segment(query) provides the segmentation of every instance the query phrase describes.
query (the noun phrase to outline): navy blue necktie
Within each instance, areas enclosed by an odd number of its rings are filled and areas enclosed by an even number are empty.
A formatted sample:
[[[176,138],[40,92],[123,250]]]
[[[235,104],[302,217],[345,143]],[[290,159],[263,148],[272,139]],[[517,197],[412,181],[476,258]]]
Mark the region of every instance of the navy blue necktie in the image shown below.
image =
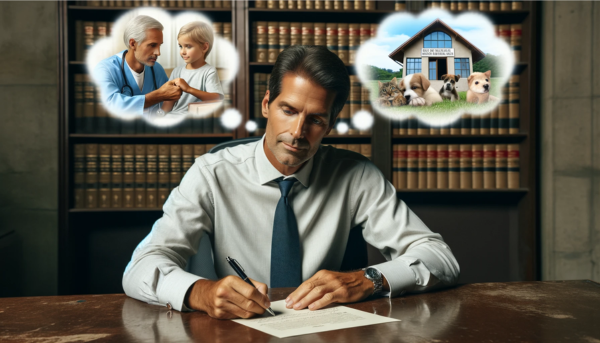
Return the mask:
[[[296,219],[293,210],[288,201],[288,195],[296,179],[292,178],[285,180],[281,178],[275,181],[278,182],[281,193],[281,197],[277,205],[275,213],[272,239],[271,254],[271,264],[270,287],[298,287],[302,282],[302,261],[298,229]]]

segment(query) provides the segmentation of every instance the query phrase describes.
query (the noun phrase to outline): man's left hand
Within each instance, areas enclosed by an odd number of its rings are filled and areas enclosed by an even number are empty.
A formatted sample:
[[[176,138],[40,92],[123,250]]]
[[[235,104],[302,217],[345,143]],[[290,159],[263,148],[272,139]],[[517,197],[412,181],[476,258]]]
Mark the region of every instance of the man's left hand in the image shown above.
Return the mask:
[[[336,272],[325,270],[321,270],[304,282],[293,292],[286,299],[286,308],[298,310],[308,307],[311,310],[316,310],[324,307],[332,303],[343,303],[356,302],[364,299],[373,293],[374,287],[373,282],[365,277],[362,270],[354,272]]]

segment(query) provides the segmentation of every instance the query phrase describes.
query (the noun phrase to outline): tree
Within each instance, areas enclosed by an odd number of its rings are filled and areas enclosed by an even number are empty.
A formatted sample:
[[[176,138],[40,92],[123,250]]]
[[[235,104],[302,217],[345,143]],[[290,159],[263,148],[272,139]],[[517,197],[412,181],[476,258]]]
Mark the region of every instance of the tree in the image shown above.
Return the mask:
[[[402,74],[403,70],[401,68],[400,70],[395,72],[390,69],[385,69],[370,65],[369,67],[372,81],[373,80],[375,80],[388,81],[395,77],[398,78],[402,78]]]
[[[501,70],[502,62],[499,57],[491,54],[487,54],[483,59],[477,62],[473,66],[473,72],[485,72],[491,70],[493,76],[501,75]]]

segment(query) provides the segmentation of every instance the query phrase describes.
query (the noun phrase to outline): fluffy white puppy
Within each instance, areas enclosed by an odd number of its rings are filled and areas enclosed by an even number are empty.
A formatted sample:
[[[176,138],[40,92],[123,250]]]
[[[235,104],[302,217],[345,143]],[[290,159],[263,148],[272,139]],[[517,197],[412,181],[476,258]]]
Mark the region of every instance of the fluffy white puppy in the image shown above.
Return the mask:
[[[421,73],[415,73],[417,74],[406,75],[400,82],[400,89],[408,104],[414,106],[429,106],[435,103],[444,101],[436,90],[430,87],[430,81]]]

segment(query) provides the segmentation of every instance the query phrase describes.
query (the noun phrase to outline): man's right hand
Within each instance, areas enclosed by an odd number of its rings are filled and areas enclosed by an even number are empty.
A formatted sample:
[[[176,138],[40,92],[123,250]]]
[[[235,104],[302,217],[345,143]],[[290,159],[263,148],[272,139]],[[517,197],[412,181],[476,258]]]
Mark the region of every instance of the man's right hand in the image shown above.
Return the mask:
[[[245,318],[250,318],[257,315],[262,315],[266,309],[270,307],[270,301],[267,295],[267,288],[266,284],[254,280],[250,280],[257,288],[252,287],[237,276],[228,276],[218,281],[206,280],[199,280],[193,284],[184,302],[193,309],[204,311],[213,318],[222,319]]]
[[[164,84],[158,89],[147,94],[145,96],[144,108],[148,108],[158,103],[165,101],[173,101],[177,100],[181,97],[182,91],[173,81],[169,81]]]
[[[162,86],[158,89],[159,93],[159,97],[161,97],[161,101],[176,100],[177,100],[181,97],[182,93],[182,89],[173,81],[168,81]]]

